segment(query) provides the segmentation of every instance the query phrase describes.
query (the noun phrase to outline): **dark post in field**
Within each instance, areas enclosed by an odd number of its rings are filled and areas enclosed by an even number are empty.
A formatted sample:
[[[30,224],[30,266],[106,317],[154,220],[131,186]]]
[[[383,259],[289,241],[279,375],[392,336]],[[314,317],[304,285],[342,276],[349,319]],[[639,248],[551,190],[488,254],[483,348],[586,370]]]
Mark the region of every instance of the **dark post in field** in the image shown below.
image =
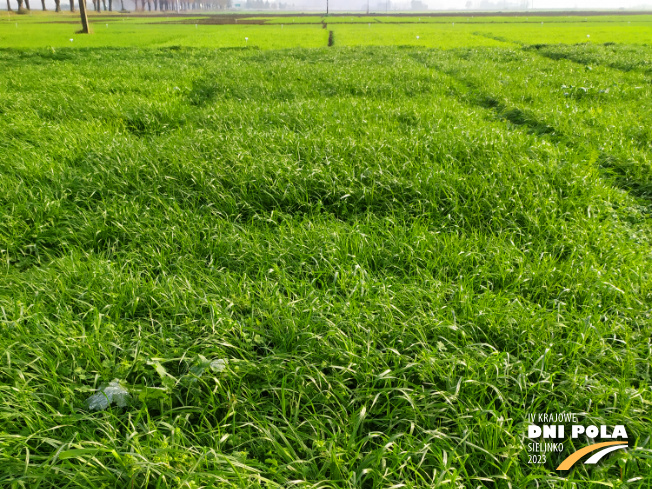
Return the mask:
[[[87,15],[86,8],[86,3],[85,5],[86,0],[79,0],[79,7],[82,25],[82,30],[78,32],[81,33],[89,34],[90,32]],[[71,4],[72,4],[72,0],[71,0]]]

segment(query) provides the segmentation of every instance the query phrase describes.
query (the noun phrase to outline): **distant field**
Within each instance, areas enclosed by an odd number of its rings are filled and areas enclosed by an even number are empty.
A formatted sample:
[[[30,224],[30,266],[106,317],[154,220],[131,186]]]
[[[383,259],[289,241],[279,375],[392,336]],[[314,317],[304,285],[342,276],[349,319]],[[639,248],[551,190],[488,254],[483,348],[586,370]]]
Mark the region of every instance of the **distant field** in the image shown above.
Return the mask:
[[[170,46],[207,47],[250,47],[264,49],[278,49],[327,46],[328,31],[333,29],[336,46],[379,46],[412,45],[423,47],[446,48],[557,43],[571,44],[580,43],[598,44],[607,43],[652,44],[652,16],[589,16],[585,18],[537,16],[529,17],[476,17],[360,16],[247,16],[231,14],[216,16],[179,16],[175,15],[135,16],[92,14],[91,21],[94,34],[90,36],[74,35],[79,28],[77,15],[66,12],[58,14],[37,12],[29,16],[0,15],[0,47],[32,48],[45,47],[166,47]]]
[[[1,18],[0,33],[0,487],[5,488],[473,488],[648,488],[652,482],[652,345],[652,97],[649,17],[545,20],[533,23],[413,21],[385,17],[374,23],[283,23],[206,25],[210,18],[92,16],[93,36],[74,35],[77,25],[53,22],[77,17],[36,14]],[[568,474],[554,470],[568,453],[591,440],[565,440],[565,454],[551,453],[543,464],[530,464],[526,434],[529,413],[575,413],[594,424],[626,425],[630,445],[593,466],[579,464]],[[127,404],[94,412],[86,400],[113,381],[130,395]],[[325,48],[331,30],[336,44]]]

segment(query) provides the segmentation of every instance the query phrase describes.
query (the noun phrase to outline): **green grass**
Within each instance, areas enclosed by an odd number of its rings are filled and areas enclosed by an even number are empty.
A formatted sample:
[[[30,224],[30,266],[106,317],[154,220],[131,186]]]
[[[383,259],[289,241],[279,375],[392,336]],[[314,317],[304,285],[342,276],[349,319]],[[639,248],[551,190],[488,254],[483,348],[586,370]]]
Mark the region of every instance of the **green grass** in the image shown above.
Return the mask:
[[[602,24],[636,22],[648,22],[652,19],[652,15],[604,15],[583,17],[577,16],[547,16],[527,15],[520,13],[509,16],[478,16],[469,11],[466,15],[445,16],[435,15],[431,16],[426,13],[410,13],[406,15],[393,15],[389,13],[378,13],[351,15],[338,13],[333,15],[295,16],[274,15],[258,16],[251,18],[263,20],[268,24],[289,23],[354,23],[395,23],[448,24],[454,22],[460,24],[472,23],[477,24],[531,24],[543,22],[548,23],[575,23]]]
[[[91,14],[90,19],[93,36],[76,35],[80,27],[77,14],[63,12],[59,14],[35,12],[31,15],[18,15],[7,13],[0,15],[0,48],[125,47],[163,47],[176,46],[220,48],[251,47],[265,49],[309,48],[327,46],[329,30],[334,30],[336,46],[413,46],[448,49],[467,47],[543,44],[610,43],[644,45],[652,44],[652,16],[596,16],[586,19],[569,17],[433,17],[345,16],[249,17],[240,21],[263,21],[262,25],[243,24],[207,25],[201,23],[211,20],[211,16],[179,16],[162,14],[145,17],[132,17],[114,13]],[[229,14],[216,17],[236,23],[235,17]],[[322,29],[324,22],[328,28]]]
[[[419,24],[409,23],[407,24],[367,24],[361,25],[329,24],[329,28],[334,31],[336,45],[353,46],[413,46],[449,49],[463,47],[496,46],[506,46],[510,43],[475,34],[476,27],[468,25],[463,26],[455,25]]]
[[[186,46],[219,48],[226,47],[278,48],[317,47],[326,45],[328,33],[319,26],[299,25],[295,26],[273,27],[258,25],[230,25],[172,24],[162,18],[162,24],[153,23],[151,18],[141,23],[139,19],[104,18],[100,21],[94,21],[91,17],[92,35],[76,34],[80,27],[74,24],[64,23],[22,22],[19,16],[15,21],[0,22],[0,47],[21,48],[31,48],[46,47],[59,48],[72,46],[81,48],[96,47],[155,47]]]
[[[0,37],[0,487],[647,487],[652,482],[650,362],[652,361],[652,86],[649,84],[649,46],[629,45],[520,45],[469,33],[485,46],[458,48],[452,24],[439,39],[450,49],[429,49],[436,41],[424,40],[423,46],[344,47],[364,43],[364,32],[389,26],[335,26],[336,47],[279,51],[238,47],[237,38],[248,31],[251,45],[290,47],[297,38],[309,45],[329,30],[309,26],[284,27],[287,36],[254,43],[257,34],[281,32],[280,26],[159,26],[132,23],[127,29],[143,29],[141,47],[91,47],[114,43],[127,46],[135,39],[98,33],[71,47],[55,47],[53,31],[38,37]],[[579,465],[569,475],[554,470],[565,455],[552,456],[543,465],[528,465],[526,415],[531,412],[582,412],[595,424],[626,424],[631,448],[614,454],[595,467]],[[132,393],[129,406],[90,412],[84,400],[115,378]],[[397,26],[383,31],[397,43],[423,26]],[[216,40],[204,32],[233,37],[233,49],[208,49]],[[18,24],[29,33],[42,27],[31,19]],[[217,359],[227,360],[225,369],[210,366]]]
[[[520,44],[537,44],[542,43],[565,44],[587,43],[594,44],[600,44],[613,42],[621,44],[637,44],[648,45],[652,44],[652,25],[649,21],[643,22],[622,22],[600,23],[595,22],[577,23],[556,23],[543,21],[543,24],[534,25],[520,24],[507,24],[491,26],[487,25],[474,29],[474,32],[491,35],[505,41],[516,42]]]

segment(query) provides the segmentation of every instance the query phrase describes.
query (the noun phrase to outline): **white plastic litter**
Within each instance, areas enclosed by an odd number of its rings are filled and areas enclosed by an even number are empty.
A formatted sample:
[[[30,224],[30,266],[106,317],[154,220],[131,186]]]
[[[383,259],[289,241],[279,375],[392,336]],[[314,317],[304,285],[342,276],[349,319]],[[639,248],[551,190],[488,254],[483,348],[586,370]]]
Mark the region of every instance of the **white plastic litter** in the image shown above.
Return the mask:
[[[222,359],[219,358],[210,360],[202,355],[198,355],[198,359],[190,369],[189,369],[191,373],[200,378],[209,368],[212,372],[219,373],[224,372],[227,368],[229,361],[230,360],[226,358]]]
[[[228,362],[228,359],[216,359],[211,362],[210,367],[214,372],[221,372],[225,370]]]
[[[90,410],[106,410],[113,402],[119,407],[125,407],[130,396],[128,391],[120,383],[119,379],[115,379],[105,387],[100,389],[93,395],[89,397],[86,401]]]

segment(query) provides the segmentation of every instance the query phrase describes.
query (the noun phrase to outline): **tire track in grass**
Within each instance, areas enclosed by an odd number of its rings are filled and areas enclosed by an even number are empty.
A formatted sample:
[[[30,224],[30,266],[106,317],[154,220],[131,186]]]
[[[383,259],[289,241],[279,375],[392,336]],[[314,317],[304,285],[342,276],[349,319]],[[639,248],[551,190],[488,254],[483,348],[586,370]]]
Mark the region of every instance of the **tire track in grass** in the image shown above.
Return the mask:
[[[617,156],[604,151],[597,144],[587,144],[587,150],[591,155],[591,161],[598,165],[603,175],[616,185],[636,197],[646,199],[648,208],[652,208],[652,173],[648,167],[647,175],[639,176],[643,181],[634,180],[629,176],[638,170],[632,162],[623,160]],[[639,67],[645,65],[646,61],[633,67],[627,67],[617,62],[611,63],[605,63],[597,60],[593,63],[587,59],[582,59],[575,55],[573,50],[588,48],[588,45],[575,45],[571,46],[565,45],[527,45],[522,49],[527,52],[533,52],[542,58],[556,62],[564,60],[580,66],[591,71],[591,65],[599,66],[607,70],[625,73],[635,72],[644,76],[652,72],[652,68],[644,70]],[[546,48],[567,50],[563,53],[545,51]],[[575,140],[570,136],[566,142],[567,146]],[[644,174],[646,166],[641,166],[641,170]],[[610,46],[615,43],[608,43],[602,46]],[[649,84],[652,80],[647,79]],[[594,44],[589,47],[596,47]]]
[[[472,33],[474,35],[497,41],[502,42],[509,44],[523,45],[523,43],[517,40],[512,40],[499,36],[493,35],[477,31]]]
[[[586,43],[582,45],[573,45],[535,44],[532,45],[522,44],[524,51],[533,52],[540,56],[554,61],[558,61],[564,59],[585,67],[595,66],[596,65],[626,73],[634,71],[646,75],[652,75],[652,62],[646,59],[636,60],[632,63],[629,56],[627,61],[618,59],[608,58],[609,54],[613,55],[615,50],[622,50],[620,46],[613,48],[611,53],[598,53],[594,52],[601,48],[605,48],[615,46],[615,43],[607,43],[600,45],[590,45]],[[585,53],[579,53],[573,51],[580,47],[584,48]],[[587,49],[593,49],[592,53],[586,53]],[[596,59],[601,55],[605,56],[605,59]],[[652,79],[647,81],[652,83]],[[582,58],[582,54],[586,56]]]
[[[430,68],[433,69],[449,78],[451,86],[455,87],[454,94],[458,100],[468,105],[481,108],[494,114],[494,118],[507,122],[524,129],[529,133],[539,136],[544,135],[555,141],[560,141],[568,138],[557,128],[538,118],[528,110],[501,102],[496,95],[488,92],[469,80],[459,76],[455,70],[446,70],[439,66],[425,64]],[[412,57],[423,64],[413,53]]]
[[[633,179],[631,174],[637,172],[631,162],[624,161],[616,155],[603,151],[599,145],[590,140],[580,140],[577,136],[566,133],[532,111],[512,103],[508,98],[506,102],[500,99],[507,99],[487,90],[475,82],[461,75],[458,68],[448,69],[430,59],[424,59],[423,53],[411,53],[412,58],[449,78],[451,86],[455,89],[450,93],[463,103],[480,108],[494,114],[495,118],[504,122],[508,122],[507,126],[511,131],[516,126],[539,138],[544,138],[552,143],[561,144],[577,153],[583,153],[587,160],[597,165],[602,175],[614,185],[626,191],[634,197],[645,200],[644,204],[648,209],[652,209],[652,176],[649,171],[645,172],[645,167],[641,170],[640,181]]]

